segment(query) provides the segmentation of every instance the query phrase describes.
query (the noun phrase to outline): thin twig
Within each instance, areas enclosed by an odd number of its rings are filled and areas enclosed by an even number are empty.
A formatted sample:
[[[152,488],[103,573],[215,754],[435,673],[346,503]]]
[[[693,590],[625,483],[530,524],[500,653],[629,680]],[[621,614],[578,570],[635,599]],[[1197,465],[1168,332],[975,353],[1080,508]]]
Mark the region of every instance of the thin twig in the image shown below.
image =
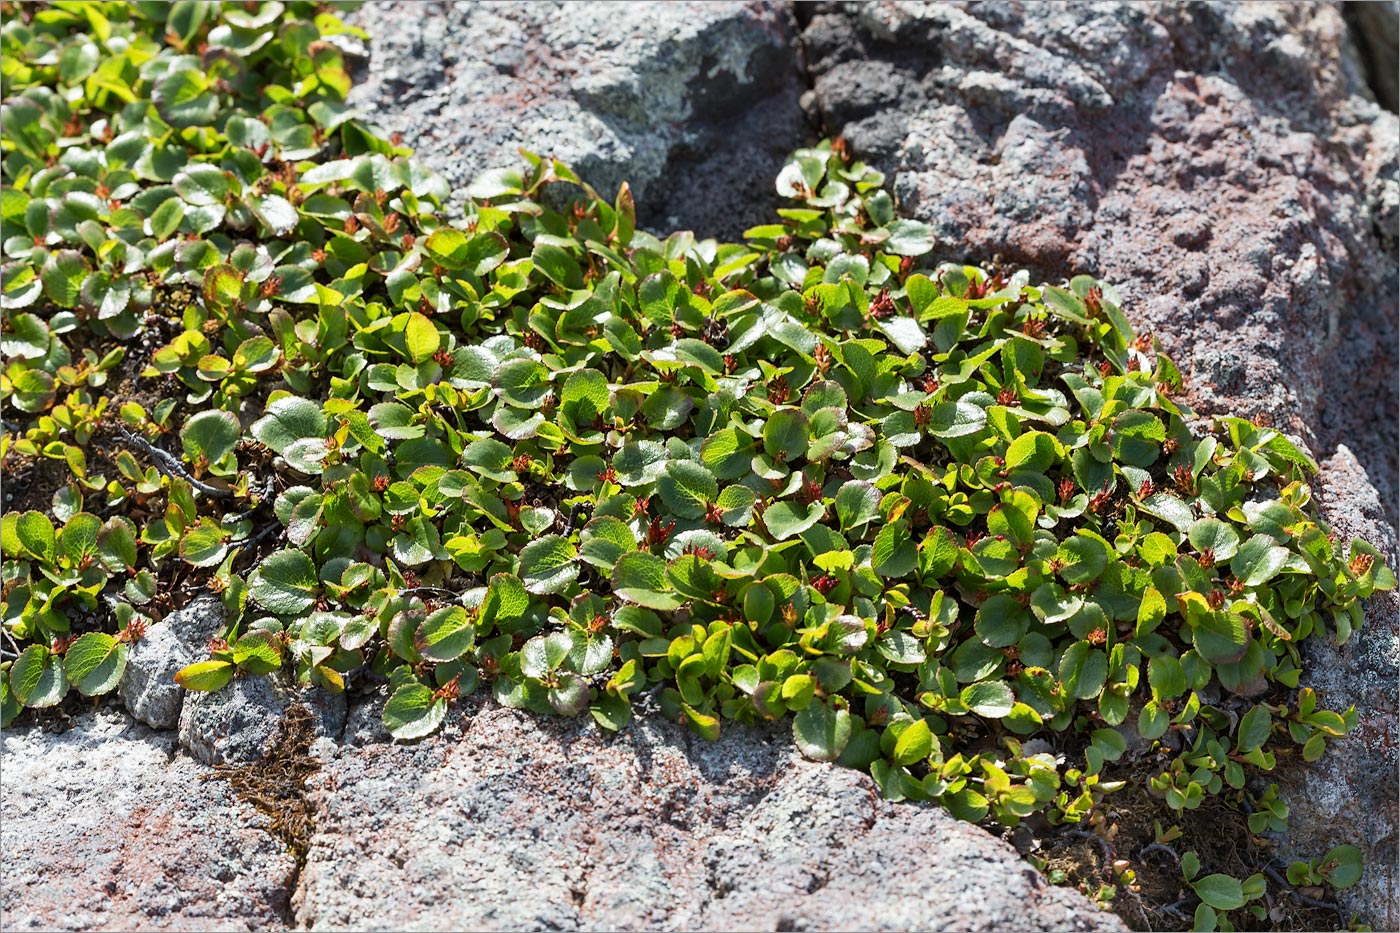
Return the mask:
[[[214,498],[231,498],[233,494],[232,490],[221,489],[202,482],[191,475],[177,458],[147,441],[143,438],[127,430],[124,426],[118,425],[118,430],[127,441],[147,453],[159,471],[169,477],[181,479],[189,483],[197,491]]]
[[[224,521],[230,524],[235,524],[251,517],[260,509],[273,501],[274,478],[269,476],[258,496],[255,504],[244,511],[226,517]]]
[[[432,586],[422,585],[398,591],[398,595],[402,596],[411,595],[416,595],[420,593],[438,594],[450,597],[454,599],[460,599],[464,594],[447,588]]]
[[[1140,858],[1155,852],[1160,852],[1169,856],[1179,864],[1181,857],[1172,847],[1162,843],[1154,842],[1142,848],[1139,853]]]
[[[282,531],[281,526],[277,524],[269,524],[252,536],[240,539],[230,541],[228,546],[250,546],[260,541],[271,533]]]
[[[1312,907],[1335,912],[1341,924],[1345,926],[1347,922],[1347,918],[1341,905],[1336,903],[1309,897],[1298,891],[1287,879],[1271,866],[1265,865],[1263,869],[1268,877],[1283,888],[1285,893],[1300,903]]]
[[[0,648],[0,657],[8,655],[14,658],[20,657],[21,650],[17,641],[12,634],[7,628],[0,628],[0,633],[3,633],[5,639],[9,644],[10,649],[12,649],[12,653]]]
[[[1067,838],[1080,838],[1095,841],[1101,850],[1103,865],[1108,866],[1113,860],[1113,850],[1111,844],[1100,835],[1086,830],[1068,830],[1061,834]]]

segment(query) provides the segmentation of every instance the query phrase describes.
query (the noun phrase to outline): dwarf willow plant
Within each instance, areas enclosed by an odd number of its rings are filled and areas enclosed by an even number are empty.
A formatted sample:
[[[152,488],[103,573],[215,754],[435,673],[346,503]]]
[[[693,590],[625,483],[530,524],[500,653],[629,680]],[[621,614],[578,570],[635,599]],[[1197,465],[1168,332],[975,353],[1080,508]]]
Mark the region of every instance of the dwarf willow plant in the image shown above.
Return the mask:
[[[615,731],[643,704],[713,739],[724,722],[788,719],[804,755],[869,770],[888,798],[935,799],[966,820],[1079,822],[1091,817],[1130,738],[1161,752],[1151,788],[1180,811],[1215,793],[1250,805],[1262,831],[1283,826],[1276,788],[1252,797],[1246,783],[1295,746],[1310,761],[1355,721],[1299,685],[1305,637],[1346,640],[1362,621],[1362,599],[1395,583],[1370,544],[1338,542],[1318,520],[1307,482],[1317,465],[1276,429],[1232,416],[1198,422],[1180,402],[1181,373],[1128,325],[1112,288],[1082,276],[1059,286],[927,260],[935,244],[927,226],[897,216],[880,174],[834,143],[799,151],[776,180],[790,206],[734,244],[639,231],[627,186],[609,204],[560,162],[534,157],[474,182],[465,219],[448,221],[445,184],[351,116],[338,35],[357,32],[311,4],[60,3],[10,10],[4,29],[3,291],[7,470],[51,460],[71,474],[51,502],[4,515],[4,716],[115,687],[133,642],[176,580],[197,579],[221,594],[231,622],[210,653],[176,678],[189,689],[219,690],[235,676],[276,672],[336,692],[355,679],[388,680],[384,725],[400,740],[431,734],[454,698],[484,686],[505,706],[592,718]],[[138,390],[102,395],[124,353],[140,353]],[[80,611],[107,608],[111,620],[78,634]],[[1051,740],[1060,753],[1026,751],[1031,738]]]

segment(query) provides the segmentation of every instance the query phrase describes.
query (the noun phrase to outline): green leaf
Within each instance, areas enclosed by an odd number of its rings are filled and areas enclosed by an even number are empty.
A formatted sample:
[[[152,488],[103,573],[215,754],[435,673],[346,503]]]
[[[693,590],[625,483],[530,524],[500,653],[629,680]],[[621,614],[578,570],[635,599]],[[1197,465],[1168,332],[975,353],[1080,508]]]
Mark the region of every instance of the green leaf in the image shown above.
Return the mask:
[[[1230,563],[1230,571],[1247,587],[1260,586],[1273,578],[1287,564],[1290,554],[1288,549],[1276,545],[1273,538],[1266,534],[1256,534],[1247,540],[1239,549]],[[1217,560],[1221,559],[1217,554]]]
[[[789,501],[781,501],[767,507],[763,512],[762,519],[765,526],[774,539],[780,541],[799,535],[820,521],[824,513],[824,508],[820,501],[805,505]]]
[[[559,593],[570,585],[578,576],[577,550],[569,540],[558,535],[548,535],[529,543],[522,549],[520,557],[520,575],[526,590],[536,594]]]
[[[1273,720],[1271,711],[1263,705],[1256,705],[1243,715],[1240,720],[1236,737],[1236,750],[1242,754],[1261,747],[1269,737],[1272,730]]]
[[[180,129],[197,126],[210,126],[215,120],[219,111],[219,100],[217,95],[211,91],[209,81],[201,72],[191,68],[183,68],[171,72],[156,85],[153,99],[162,118],[173,126]]]
[[[217,464],[235,448],[241,437],[241,427],[236,416],[229,412],[220,410],[205,410],[194,415],[181,430],[180,436],[186,457],[193,461],[202,456],[210,464]]]
[[[976,433],[986,425],[987,415],[984,409],[969,402],[960,401],[941,403],[933,406],[927,428],[928,433],[937,438],[951,438],[960,437]]]
[[[416,364],[421,363],[433,356],[441,346],[441,336],[432,321],[422,314],[415,311],[408,315],[404,333],[405,344],[411,360]]]
[[[622,446],[614,456],[613,465],[620,485],[627,487],[642,485],[657,481],[666,469],[668,462],[665,447],[653,441],[630,441]]]
[[[414,636],[416,648],[424,659],[439,662],[454,661],[472,647],[475,639],[475,627],[466,610],[460,606],[440,608],[429,614],[419,626]]]
[[[202,517],[197,523],[186,530],[180,539],[179,552],[182,559],[194,566],[201,567],[215,566],[223,560],[227,552],[226,542],[228,535],[219,523],[208,517]]]
[[[1108,556],[1108,548],[1102,541],[1081,533],[1065,541],[1060,547],[1057,557],[1064,565],[1060,572],[1066,582],[1073,585],[1090,583],[1098,578],[1107,566]]]
[[[175,176],[172,183],[177,193],[189,204],[197,206],[220,204],[225,200],[229,191],[228,182],[223,171],[214,165],[203,163],[191,163]]]
[[[69,689],[62,658],[40,645],[31,645],[22,651],[9,672],[10,687],[18,701],[26,707],[39,708],[57,705]]]
[[[834,509],[842,531],[849,531],[868,523],[879,514],[880,492],[870,483],[858,480],[851,480],[841,486],[834,499]]]
[[[50,563],[54,561],[56,554],[56,537],[54,528],[51,522],[43,513],[36,510],[31,510],[19,515],[15,528],[19,542],[25,553],[39,560]]]
[[[1354,886],[1361,878],[1363,863],[1363,853],[1354,845],[1344,844],[1333,848],[1323,857],[1320,872],[1325,880],[1335,888],[1344,889]]]
[[[835,761],[842,753],[851,739],[852,725],[850,714],[845,708],[837,707],[830,700],[819,703],[810,703],[796,714],[793,721],[793,735],[799,751],[807,758],[817,761]]]
[[[299,218],[296,208],[284,198],[278,195],[270,194],[248,198],[246,203],[253,214],[260,220],[273,236],[280,237],[290,233],[297,225]]]
[[[524,618],[530,607],[530,600],[522,582],[511,574],[496,574],[491,579],[480,609],[479,623],[483,631],[489,631],[493,625],[499,628],[504,628]]]
[[[614,593],[625,600],[647,608],[662,611],[668,611],[678,608],[684,600],[671,589],[666,576],[667,565],[662,559],[646,552],[636,551],[625,554],[619,558],[613,570],[612,583]]]
[[[978,608],[974,625],[977,634],[988,647],[1004,648],[1017,644],[1029,629],[1031,618],[1030,612],[1013,597],[1006,594],[997,594],[990,597]]]
[[[292,615],[306,611],[315,603],[320,589],[315,566],[307,555],[298,550],[284,549],[268,555],[253,574],[249,584],[249,593],[252,598],[269,611],[283,615]]]
[[[23,313],[8,316],[9,329],[0,338],[0,350],[5,356],[31,360],[40,359],[48,354],[51,342],[51,336],[47,324],[32,314]]]
[[[207,660],[190,664],[175,674],[175,680],[178,685],[188,690],[207,692],[217,691],[228,683],[236,669],[232,663],[220,660]]]
[[[1246,903],[1242,885],[1239,880],[1224,874],[1217,873],[1203,877],[1191,883],[1193,889],[1204,903],[1217,910],[1227,911],[1241,907]]]
[[[1008,716],[1014,707],[1016,700],[1010,686],[1001,681],[982,681],[963,688],[960,693],[960,699],[974,714],[989,718],[1002,718]]]
[[[923,719],[918,719],[905,728],[896,741],[891,758],[894,762],[901,765],[909,765],[924,760],[932,753],[934,738],[928,722]]]
[[[763,443],[765,452],[777,463],[784,463],[805,453],[809,444],[808,421],[807,416],[799,410],[785,409],[774,412],[769,418],[763,429]]]
[[[56,304],[64,308],[73,308],[78,304],[83,283],[90,272],[87,262],[81,254],[72,250],[61,250],[50,254],[44,264],[40,275],[46,295]]]
[[[1200,519],[1192,524],[1188,533],[1189,542],[1200,552],[1212,551],[1215,562],[1224,562],[1235,556],[1239,542],[1239,535],[1232,526],[1221,520],[1209,517]]]
[[[508,361],[497,368],[492,378],[492,385],[497,395],[508,404],[520,408],[536,409],[552,391],[549,370],[537,360],[523,358]]]
[[[1164,654],[1150,659],[1148,666],[1148,677],[1153,699],[1160,704],[1164,701],[1175,699],[1187,690],[1188,683],[1183,667],[1177,658],[1169,654]]]
[[[1071,645],[1062,658],[1059,667],[1059,675],[1066,691],[1072,696],[1083,699],[1095,698],[1103,688],[1107,678],[1108,669],[1107,658],[1103,651],[1095,649],[1086,641],[1078,641]]]
[[[743,527],[748,525],[751,519],[756,498],[755,494],[749,487],[735,484],[727,487],[721,491],[715,503],[721,514],[721,519],[724,524],[731,527]]]
[[[714,502],[719,493],[717,481],[711,472],[701,463],[691,460],[671,460],[665,464],[665,471],[657,480],[657,489],[665,506],[680,518],[700,519],[705,516],[708,504]]]
[[[59,56],[58,69],[60,80],[67,85],[74,85],[90,75],[96,68],[101,56],[98,47],[90,41],[79,41],[66,44]]]
[[[265,416],[253,424],[251,430],[256,439],[279,454],[285,454],[292,444],[307,438],[325,439],[327,432],[327,421],[320,404],[298,396],[289,395],[279,399],[267,407]]]
[[[412,683],[399,687],[385,705],[382,717],[385,728],[393,738],[402,741],[410,741],[424,737],[435,731],[446,717],[446,700],[434,698],[432,690],[421,684]]]
[[[1009,446],[1005,458],[1005,466],[1006,470],[1024,469],[1039,473],[1045,472],[1060,454],[1062,449],[1056,440],[1052,435],[1037,431],[1031,431],[1017,437]]]
[[[875,540],[871,554],[871,565],[877,573],[886,578],[898,578],[908,575],[917,567],[918,555],[906,524],[901,520],[884,525]]]
[[[253,630],[237,639],[232,648],[233,661],[236,666],[255,675],[264,674],[280,669],[282,662],[282,650],[277,641],[277,634],[266,630]]]

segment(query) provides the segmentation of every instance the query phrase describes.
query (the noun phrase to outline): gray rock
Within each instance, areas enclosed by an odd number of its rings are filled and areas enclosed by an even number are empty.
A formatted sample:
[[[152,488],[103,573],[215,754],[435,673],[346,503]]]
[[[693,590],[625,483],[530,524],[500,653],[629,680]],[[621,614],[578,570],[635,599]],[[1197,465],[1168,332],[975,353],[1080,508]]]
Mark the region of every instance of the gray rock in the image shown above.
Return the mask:
[[[266,752],[277,734],[279,723],[289,707],[295,704],[305,704],[314,714],[313,728],[317,736],[340,739],[346,719],[346,701],[343,693],[333,694],[319,688],[297,689],[276,676],[239,677],[217,692],[191,692],[185,699],[179,722],[179,743],[197,760],[210,765],[255,761]]]
[[[384,726],[382,716],[385,699],[382,695],[372,695],[352,698],[349,703],[345,726],[342,737],[342,743],[347,746],[358,746],[392,741],[391,737]]]
[[[265,830],[266,818],[233,796],[223,781],[202,779],[208,771],[180,753],[173,733],[150,730],[112,707],[80,715],[69,730],[57,736],[37,728],[7,730],[0,742],[3,753],[3,780],[0,785],[0,906],[6,930],[260,930],[285,928],[288,892],[295,879],[295,861]]]
[[[767,217],[774,203],[772,180],[786,155],[810,134],[797,102],[803,86],[788,7],[754,2],[613,3],[426,3],[401,1],[366,4],[355,17],[372,35],[369,58],[350,99],[388,132],[397,132],[450,181],[459,206],[468,183],[484,169],[521,165],[518,147],[566,161],[609,199],[624,179],[631,183],[642,224],[655,229],[692,228],[703,236],[732,236]]]
[[[294,903],[298,923],[309,929],[637,930],[641,929],[1118,930],[1122,923],[1071,890],[1052,887],[1008,845],[936,808],[883,802],[870,778],[852,770],[804,761],[795,753],[787,729],[727,727],[717,743],[706,742],[669,723],[642,720],[614,738],[584,720],[544,719],[473,702],[474,714],[451,716],[443,732],[411,747],[381,743],[345,751],[322,771],[314,799],[321,815]]]
[[[169,729],[178,726],[185,691],[174,682],[174,675],[184,667],[208,657],[207,642],[222,631],[226,617],[218,598],[200,597],[150,627],[144,637],[131,646],[127,665],[119,686],[119,694],[133,716],[152,727]]]

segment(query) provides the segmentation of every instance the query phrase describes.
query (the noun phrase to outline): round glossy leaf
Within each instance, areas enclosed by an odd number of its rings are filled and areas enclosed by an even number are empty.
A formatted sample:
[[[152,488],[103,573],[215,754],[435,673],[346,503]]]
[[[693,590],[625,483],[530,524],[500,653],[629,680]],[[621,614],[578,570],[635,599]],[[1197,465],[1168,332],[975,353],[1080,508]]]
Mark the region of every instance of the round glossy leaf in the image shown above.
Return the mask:
[[[1241,907],[1246,904],[1241,881],[1225,874],[1218,873],[1205,876],[1191,883],[1193,889],[1203,902],[1216,910],[1227,911]]]
[[[21,652],[19,657],[14,661],[9,674],[10,687],[18,701],[25,706],[35,708],[52,706],[61,701],[69,688],[62,658],[40,645],[30,645]]]
[[[1188,537],[1192,545],[1199,553],[1212,552],[1215,562],[1224,562],[1235,556],[1239,542],[1239,535],[1231,525],[1219,519],[1213,518],[1202,518],[1192,524],[1188,533]]]
[[[705,517],[708,504],[714,502],[719,493],[716,479],[703,464],[690,460],[671,460],[665,464],[665,471],[657,481],[657,488],[663,502],[670,511],[681,518],[698,519]]]
[[[181,430],[181,439],[186,457],[193,461],[201,457],[209,464],[216,464],[233,451],[241,437],[241,427],[236,416],[229,412],[218,410],[209,410],[198,413],[189,420]]]
[[[249,592],[253,599],[271,612],[288,615],[304,612],[314,604],[319,592],[319,582],[314,564],[307,555],[297,550],[284,549],[269,555],[259,566],[252,576],[249,585]]]
[[[439,609],[429,614],[415,632],[415,646],[422,657],[430,661],[443,662],[456,660],[472,647],[475,639],[475,625],[466,610],[461,605]]]
[[[559,593],[578,577],[577,549],[567,539],[557,535],[549,535],[531,542],[522,549],[520,557],[520,576],[529,592],[538,594]]]
[[[805,757],[818,761],[835,761],[842,754],[850,740],[852,731],[851,717],[848,711],[829,702],[811,703],[796,714],[793,721],[793,735],[799,749]]]
[[[175,674],[175,682],[185,689],[206,692],[217,691],[227,684],[235,670],[234,665],[226,661],[218,660],[206,660],[189,665]]]
[[[969,685],[960,691],[960,700],[975,714],[989,718],[1003,718],[1010,714],[1016,703],[1015,697],[1009,685],[1002,681],[984,681]]]
[[[436,730],[446,716],[446,700],[434,698],[432,690],[421,684],[408,684],[398,688],[385,705],[382,717],[385,728],[393,738],[403,741],[411,741],[428,735]]]

